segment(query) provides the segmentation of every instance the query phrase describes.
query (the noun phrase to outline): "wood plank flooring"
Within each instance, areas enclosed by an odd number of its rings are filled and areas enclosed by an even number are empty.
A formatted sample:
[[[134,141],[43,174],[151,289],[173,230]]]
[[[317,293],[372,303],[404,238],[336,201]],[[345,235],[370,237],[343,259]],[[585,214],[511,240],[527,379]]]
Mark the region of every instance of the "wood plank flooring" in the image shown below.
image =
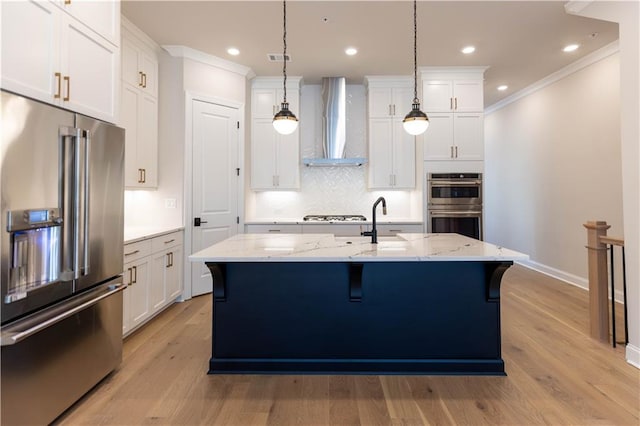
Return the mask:
[[[520,266],[514,266],[505,274],[502,287],[502,350],[508,377],[425,376],[314,376],[292,375],[207,375],[211,336],[211,297],[204,296],[174,305],[142,329],[125,340],[122,365],[55,422],[61,425],[297,425],[538,425],[640,425],[640,371],[624,361],[624,343],[615,348],[588,337],[588,295],[585,291]]]

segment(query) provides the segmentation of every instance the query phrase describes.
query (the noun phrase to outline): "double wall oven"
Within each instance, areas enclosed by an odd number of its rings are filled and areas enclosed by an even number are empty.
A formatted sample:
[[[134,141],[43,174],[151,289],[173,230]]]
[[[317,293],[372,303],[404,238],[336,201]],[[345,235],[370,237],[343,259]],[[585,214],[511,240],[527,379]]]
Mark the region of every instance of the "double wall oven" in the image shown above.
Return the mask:
[[[481,240],[483,236],[482,221],[482,173],[429,173],[427,177],[427,231],[431,233],[457,233]]]

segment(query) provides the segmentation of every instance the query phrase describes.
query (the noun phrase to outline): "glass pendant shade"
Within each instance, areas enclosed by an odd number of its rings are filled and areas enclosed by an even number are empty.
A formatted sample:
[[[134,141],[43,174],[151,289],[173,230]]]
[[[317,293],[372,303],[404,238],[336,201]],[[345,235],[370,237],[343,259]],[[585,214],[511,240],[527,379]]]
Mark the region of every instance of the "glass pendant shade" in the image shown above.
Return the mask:
[[[413,136],[419,135],[423,133],[428,129],[429,123],[428,118],[426,114],[420,110],[420,104],[414,103],[411,111],[407,114],[403,120],[403,127],[406,132]]]
[[[281,105],[281,109],[274,117],[273,121],[273,125],[276,131],[281,134],[286,135],[292,134],[297,128],[298,124],[298,120],[294,114],[290,111],[288,107],[288,103],[284,102]]]

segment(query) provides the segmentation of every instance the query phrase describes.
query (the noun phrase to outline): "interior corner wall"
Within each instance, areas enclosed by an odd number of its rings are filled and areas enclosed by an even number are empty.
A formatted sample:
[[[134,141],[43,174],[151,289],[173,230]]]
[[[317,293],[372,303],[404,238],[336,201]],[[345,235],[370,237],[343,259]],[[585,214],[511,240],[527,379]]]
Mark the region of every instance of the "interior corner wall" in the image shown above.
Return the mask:
[[[492,113],[485,116],[485,237],[487,241],[514,249],[528,254],[533,264],[575,283],[586,285],[587,270],[586,233],[583,224],[589,220],[606,220],[611,226],[609,235],[623,236],[623,215],[620,120],[620,87],[619,54],[615,53]]]

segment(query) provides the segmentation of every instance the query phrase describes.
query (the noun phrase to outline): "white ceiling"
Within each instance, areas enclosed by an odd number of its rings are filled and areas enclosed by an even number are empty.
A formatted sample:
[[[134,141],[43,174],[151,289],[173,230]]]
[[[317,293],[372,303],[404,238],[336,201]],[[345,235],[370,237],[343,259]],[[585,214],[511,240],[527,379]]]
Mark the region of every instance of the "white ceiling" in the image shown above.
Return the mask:
[[[565,14],[563,1],[418,1],[418,66],[490,66],[485,75],[485,106],[489,106],[503,98],[537,81],[618,38],[617,24]],[[291,0],[287,3],[287,44],[292,60],[287,66],[288,75],[302,76],[306,83],[318,83],[323,76],[346,76],[349,83],[362,83],[364,75],[411,75],[413,71],[413,6],[411,1],[321,1]],[[122,13],[160,45],[182,45],[247,66],[259,76],[282,75],[282,63],[268,62],[267,53],[282,53],[282,1],[127,1],[122,3]],[[573,53],[562,53],[562,48],[572,42],[582,46]],[[346,46],[355,46],[360,53],[350,58],[343,53]],[[466,45],[474,45],[477,51],[470,55],[463,55],[459,50]],[[225,51],[233,45],[241,51],[240,56],[232,57]],[[496,86],[506,83],[510,88],[504,92],[497,91]]]

